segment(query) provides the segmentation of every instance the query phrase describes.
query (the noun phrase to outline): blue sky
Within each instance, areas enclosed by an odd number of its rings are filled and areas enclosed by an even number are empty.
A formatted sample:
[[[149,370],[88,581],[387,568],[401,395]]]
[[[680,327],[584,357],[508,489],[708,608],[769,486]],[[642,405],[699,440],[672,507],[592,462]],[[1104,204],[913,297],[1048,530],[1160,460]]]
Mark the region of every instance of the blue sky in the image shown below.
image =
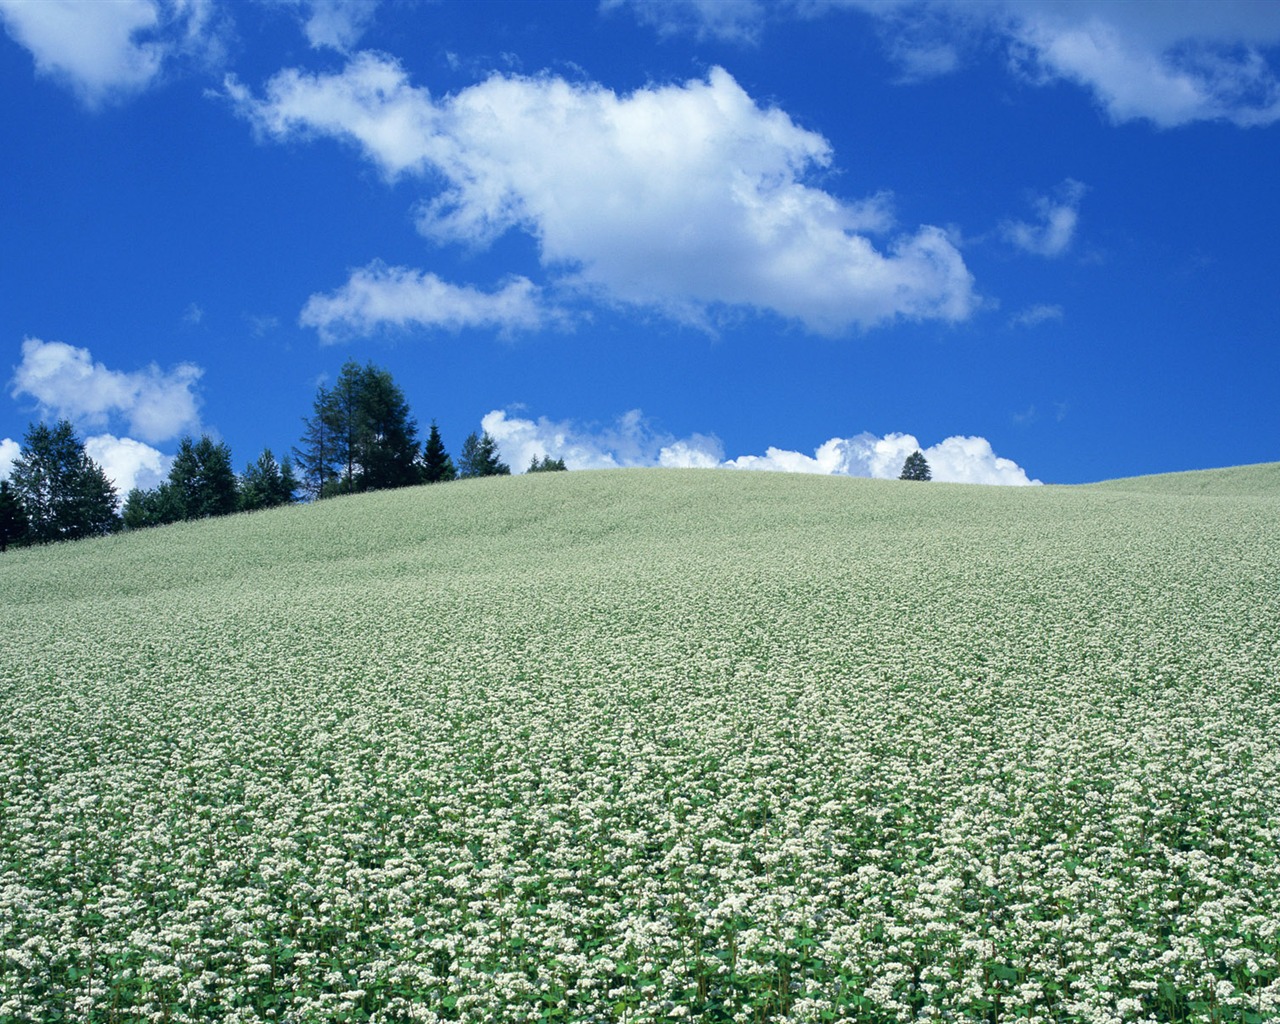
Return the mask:
[[[1274,3],[824,2],[423,3],[0,0],[4,214],[0,230],[0,475],[32,420],[67,416],[122,490],[159,481],[181,436],[207,432],[229,443],[238,468],[269,446],[280,456],[296,443],[318,386],[351,358],[391,370],[423,428],[434,418],[453,453],[470,431],[488,428],[517,471],[535,454],[564,457],[570,467],[707,464],[896,477],[906,453],[923,447],[938,480],[1065,483],[1280,459],[1277,287],[1280,270],[1280,6]]]

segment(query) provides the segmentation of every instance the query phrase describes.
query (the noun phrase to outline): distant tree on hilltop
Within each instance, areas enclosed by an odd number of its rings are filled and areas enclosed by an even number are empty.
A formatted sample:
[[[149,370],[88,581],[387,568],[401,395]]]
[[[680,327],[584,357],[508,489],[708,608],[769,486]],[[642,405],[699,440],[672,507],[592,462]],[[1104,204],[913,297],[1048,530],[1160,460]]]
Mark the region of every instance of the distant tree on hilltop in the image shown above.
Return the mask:
[[[482,435],[470,434],[463,444],[459,466],[459,476],[463,478],[503,475],[509,475],[511,471],[509,466],[500,460],[495,439],[486,430]]]
[[[349,360],[342,368],[332,388],[318,387],[312,417],[304,419],[306,427],[301,448],[295,448],[307,491],[315,497],[405,486],[419,482],[417,425],[401,389],[395,383],[390,373],[369,363],[364,366]]]
[[[931,480],[931,470],[921,451],[916,450],[905,460],[899,480],[926,481]]]
[[[454,480],[457,476],[457,470],[443,443],[436,422],[432,421],[428,438],[423,450],[422,467],[422,481],[429,484]]]
[[[262,453],[257,460],[249,465],[241,476],[239,485],[240,507],[241,511],[252,511],[292,503],[299,486],[290,461],[286,458],[282,464],[278,462],[268,447]]]
[[[567,467],[564,462],[563,458],[553,459],[548,455],[541,459],[536,454],[532,459],[530,464],[526,472],[530,473],[560,471],[566,471]]]

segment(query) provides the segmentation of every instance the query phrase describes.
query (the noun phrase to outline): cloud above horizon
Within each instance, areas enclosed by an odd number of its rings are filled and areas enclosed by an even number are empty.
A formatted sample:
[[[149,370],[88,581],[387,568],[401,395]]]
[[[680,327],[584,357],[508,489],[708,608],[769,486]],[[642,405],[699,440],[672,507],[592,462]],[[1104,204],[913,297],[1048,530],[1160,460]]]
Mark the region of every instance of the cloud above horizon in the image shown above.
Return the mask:
[[[349,337],[373,335],[383,328],[400,329],[415,327],[441,329],[454,332],[467,328],[488,327],[505,334],[542,328],[559,317],[558,311],[543,301],[539,289],[525,277],[511,278],[494,293],[444,282],[437,275],[401,267],[390,267],[378,261],[351,272],[347,283],[332,293],[311,295],[300,314],[299,324],[317,329],[323,343],[334,343]]]
[[[1276,52],[1280,45],[1280,6],[1243,0],[1221,0],[1215,3],[1118,3],[1096,0],[789,0],[768,5],[740,2],[723,11],[703,0],[664,0],[656,4],[634,0],[608,0],[601,9],[631,8],[638,20],[665,34],[684,32],[745,44],[760,42],[766,22],[786,18],[816,18],[841,10],[860,11],[882,25],[887,56],[900,67],[903,81],[916,81],[956,71],[965,65],[965,55],[995,44],[1003,49],[1011,72],[1036,86],[1066,81],[1087,90],[1112,123],[1146,120],[1163,129],[1204,121],[1226,121],[1246,128],[1280,121],[1280,75]]]
[[[835,437],[818,446],[811,455],[769,446],[764,455],[748,455],[726,460],[722,443],[715,435],[695,434],[680,438],[661,431],[637,409],[628,412],[606,427],[540,418],[532,419],[494,409],[482,418],[482,428],[496,440],[503,458],[517,473],[525,470],[533,458],[563,458],[570,470],[654,466],[677,468],[717,468],[897,479],[907,456],[919,449],[927,457],[935,481],[997,485],[1037,485],[1014,461],[997,456],[986,438],[956,435],[927,447],[910,434],[892,433],[881,436],[865,433],[846,438]]]
[[[22,361],[15,369],[10,392],[15,399],[25,395],[35,399],[42,415],[68,419],[82,429],[103,428],[116,421],[126,423],[129,433],[149,442],[163,442],[199,428],[198,399],[194,389],[204,370],[191,363],[180,363],[165,372],[155,362],[141,370],[126,372],[110,369],[100,362],[95,362],[89,350],[60,342],[27,337],[22,344]]]
[[[808,176],[832,166],[832,151],[823,136],[799,126],[780,109],[761,107],[720,67],[702,79],[640,88],[627,95],[549,75],[530,77],[499,74],[441,99],[412,84],[402,66],[388,55],[359,53],[336,75],[285,69],[269,80],[261,99],[230,75],[225,94],[262,137],[279,140],[328,136],[353,146],[391,182],[410,178],[441,186],[417,207],[417,229],[432,242],[482,249],[510,230],[525,232],[537,242],[541,264],[559,289],[602,302],[657,310],[682,322],[712,329],[718,313],[745,308],[798,321],[816,333],[835,334],[901,319],[963,321],[978,305],[971,276],[956,246],[938,226],[895,231],[889,197],[882,192],[850,202],[807,183]]]
[[[0,0],[0,21],[12,39],[31,53],[37,74],[48,77],[70,89],[90,110],[136,95],[154,83],[174,58],[186,57],[205,62],[215,61],[222,52],[221,21],[214,5],[206,0],[115,0],[111,3],[80,0]]]

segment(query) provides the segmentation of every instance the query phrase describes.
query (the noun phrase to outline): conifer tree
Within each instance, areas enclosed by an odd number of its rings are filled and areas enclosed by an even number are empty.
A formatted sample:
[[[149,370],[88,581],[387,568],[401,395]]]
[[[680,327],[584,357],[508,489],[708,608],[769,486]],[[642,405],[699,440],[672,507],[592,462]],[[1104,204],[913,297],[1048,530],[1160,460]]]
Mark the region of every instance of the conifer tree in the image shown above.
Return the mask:
[[[931,480],[931,471],[927,462],[921,451],[916,450],[905,460],[899,480],[926,481]]]
[[[250,511],[292,503],[298,486],[290,461],[286,459],[283,464],[278,462],[268,447],[262,453],[257,460],[249,465],[240,479],[239,486],[240,510]]]
[[[470,434],[464,443],[459,462],[459,476],[463,478],[478,477],[510,474],[510,467],[499,458],[496,440],[485,430],[482,435]]]
[[[223,442],[215,442],[207,435],[203,435],[198,443],[187,437],[183,437],[171,466],[169,478],[170,496],[182,519],[196,519],[230,514],[238,508],[237,482],[232,465],[230,448]]]
[[[313,499],[324,496],[326,490],[336,478],[337,449],[336,440],[322,411],[329,404],[329,391],[324,385],[319,385],[313,405],[313,417],[304,418],[305,431],[302,438],[302,447],[293,447],[293,453],[298,462],[302,477],[301,488]]]
[[[119,528],[120,520],[116,510],[117,498],[115,488],[100,466],[89,457],[69,421],[62,420],[52,427],[36,423],[28,429],[19,457],[11,470],[11,485],[27,516],[29,537],[39,543],[109,533]]]
[[[423,449],[422,478],[425,483],[447,482],[456,479],[457,471],[451,458],[444,447],[437,425],[433,419],[427,441]]]

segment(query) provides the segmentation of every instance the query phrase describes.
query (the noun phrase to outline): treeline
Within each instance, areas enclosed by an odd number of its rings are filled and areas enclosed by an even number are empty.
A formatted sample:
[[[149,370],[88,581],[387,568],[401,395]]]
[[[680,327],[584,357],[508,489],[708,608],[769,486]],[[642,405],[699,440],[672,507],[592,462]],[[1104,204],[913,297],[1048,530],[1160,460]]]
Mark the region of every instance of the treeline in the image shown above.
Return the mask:
[[[45,543],[262,509],[345,494],[511,473],[510,467],[500,459],[496,441],[487,431],[466,437],[455,464],[433,420],[425,443],[419,443],[418,425],[400,388],[385,369],[348,361],[332,386],[319,386],[299,444],[281,461],[267,448],[238,475],[233,471],[230,447],[207,436],[182,438],[166,480],[153,489],[133,488],[125,498],[121,512],[116,488],[89,455],[69,422],[30,426],[9,480],[0,481],[0,552],[12,544]],[[564,460],[534,457],[527,472],[564,471]]]

